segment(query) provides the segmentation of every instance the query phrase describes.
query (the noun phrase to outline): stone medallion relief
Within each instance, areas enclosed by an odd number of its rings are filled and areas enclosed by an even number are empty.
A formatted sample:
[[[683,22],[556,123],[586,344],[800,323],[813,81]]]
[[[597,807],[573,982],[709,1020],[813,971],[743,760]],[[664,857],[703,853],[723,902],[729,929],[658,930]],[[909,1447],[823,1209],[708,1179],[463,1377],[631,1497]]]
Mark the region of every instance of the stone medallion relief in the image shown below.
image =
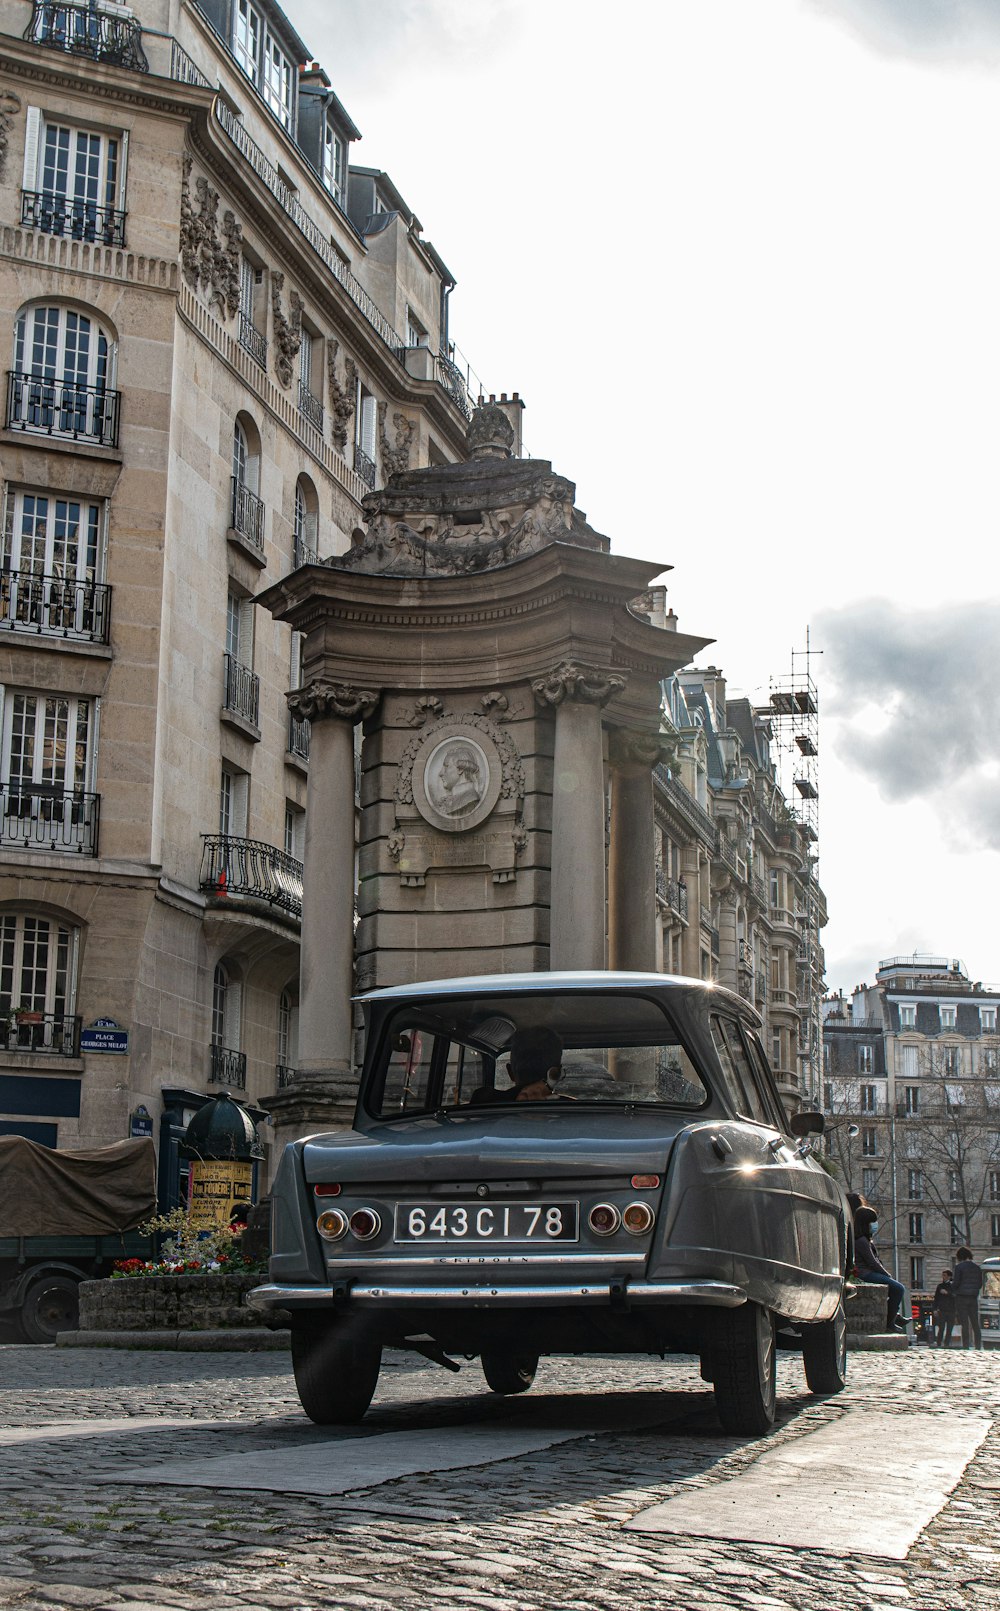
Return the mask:
[[[519,753],[511,737],[494,719],[478,712],[446,713],[439,698],[424,696],[415,702],[413,719],[423,729],[407,743],[400,760],[394,794],[395,826],[388,839],[389,854],[398,865],[402,886],[423,887],[429,871],[488,866],[494,883],[510,882],[516,877],[516,858],[527,842],[521,820],[524,792],[524,773]],[[491,693],[480,702],[487,709],[505,711],[506,697]]]

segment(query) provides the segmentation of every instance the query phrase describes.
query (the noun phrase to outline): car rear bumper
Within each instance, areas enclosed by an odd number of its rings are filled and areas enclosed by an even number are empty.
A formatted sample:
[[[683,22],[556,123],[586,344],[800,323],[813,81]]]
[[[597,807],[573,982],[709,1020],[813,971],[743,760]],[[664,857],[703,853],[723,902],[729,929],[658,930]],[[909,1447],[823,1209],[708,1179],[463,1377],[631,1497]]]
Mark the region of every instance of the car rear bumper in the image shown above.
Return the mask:
[[[733,1284],[711,1280],[642,1281],[626,1279],[617,1282],[561,1283],[535,1282],[497,1285],[487,1282],[455,1282],[414,1285],[392,1283],[346,1282],[333,1286],[262,1285],[249,1293],[246,1301],[254,1307],[300,1309],[334,1306],[350,1308],[423,1308],[440,1305],[450,1308],[587,1306],[624,1308],[641,1307],[699,1306],[737,1308],[748,1300],[746,1290]]]

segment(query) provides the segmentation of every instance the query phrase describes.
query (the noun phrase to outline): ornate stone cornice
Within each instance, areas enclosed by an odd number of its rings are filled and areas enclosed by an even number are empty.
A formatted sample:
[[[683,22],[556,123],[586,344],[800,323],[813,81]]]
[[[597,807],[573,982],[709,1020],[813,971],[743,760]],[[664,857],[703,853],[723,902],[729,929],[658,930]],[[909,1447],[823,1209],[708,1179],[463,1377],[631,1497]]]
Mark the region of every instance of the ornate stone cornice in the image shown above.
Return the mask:
[[[365,719],[373,713],[381,696],[379,691],[360,689],[348,684],[329,683],[315,680],[302,688],[290,691],[286,697],[290,712],[298,720],[314,721],[330,718],[345,720],[353,724]]]
[[[673,750],[668,735],[613,728],[609,736],[609,758],[614,766],[631,766],[651,769],[656,765],[668,759]]]
[[[542,705],[559,706],[565,699],[575,699],[585,703],[603,705],[626,688],[627,678],[606,668],[573,661],[562,661],[544,676],[532,681],[532,688],[536,701]]]

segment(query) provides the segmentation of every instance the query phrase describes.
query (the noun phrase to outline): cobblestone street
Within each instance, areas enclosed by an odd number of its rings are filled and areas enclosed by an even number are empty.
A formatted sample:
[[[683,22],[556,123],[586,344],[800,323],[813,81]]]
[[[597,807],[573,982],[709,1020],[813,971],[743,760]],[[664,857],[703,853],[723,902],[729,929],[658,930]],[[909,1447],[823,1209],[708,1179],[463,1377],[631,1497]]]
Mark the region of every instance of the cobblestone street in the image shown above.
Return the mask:
[[[286,1354],[189,1354],[6,1346],[0,1349],[3,1518],[0,1528],[0,1605],[25,1611],[32,1607],[224,1608],[441,1607],[443,1611],[490,1608],[718,1606],[766,1611],[868,1611],[894,1604],[953,1611],[1000,1607],[1000,1547],[998,1543],[1000,1360],[996,1354],[910,1352],[853,1356],[848,1391],[832,1401],[812,1399],[803,1390],[800,1361],[788,1356],[779,1364],[780,1423],[769,1438],[744,1444],[721,1435],[695,1361],[544,1360],[532,1392],[513,1402],[485,1392],[477,1363],[454,1375],[395,1356],[387,1362],[373,1408],[357,1430],[313,1428],[299,1410]],[[977,1414],[993,1423],[948,1501],[901,1560],[880,1559],[877,1503],[864,1538],[845,1535],[837,1553],[625,1530],[625,1523],[675,1494],[709,1489],[753,1465],[761,1456],[850,1414],[853,1405],[895,1416],[901,1449],[917,1422]],[[332,1497],[252,1490],[278,1449],[314,1456],[320,1444],[344,1481]],[[167,1485],[156,1467],[236,1454],[247,1480],[240,1488]],[[391,1445],[415,1450],[417,1471],[365,1488],[365,1459]],[[546,1428],[549,1445],[505,1459],[504,1440],[513,1426],[531,1442],[532,1428]],[[473,1463],[442,1469],[470,1428],[488,1439]],[[874,1451],[858,1447],[857,1470],[863,1474]]]

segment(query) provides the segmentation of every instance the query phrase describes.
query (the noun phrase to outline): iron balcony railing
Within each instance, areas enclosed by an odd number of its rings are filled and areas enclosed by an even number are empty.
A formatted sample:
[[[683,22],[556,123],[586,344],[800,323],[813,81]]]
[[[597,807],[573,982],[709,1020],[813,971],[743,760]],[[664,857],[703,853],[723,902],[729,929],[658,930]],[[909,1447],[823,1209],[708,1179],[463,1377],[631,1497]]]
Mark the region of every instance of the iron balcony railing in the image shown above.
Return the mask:
[[[682,880],[676,880],[668,877],[662,869],[656,869],[656,893],[658,898],[685,921],[688,917],[688,893],[686,883]]]
[[[356,443],[354,453],[354,468],[357,475],[370,489],[374,490],[376,483],[376,467],[374,462],[362,448]]]
[[[753,949],[750,943],[744,939],[740,939],[738,943],[738,959],[740,967],[752,972],[754,967],[754,960]]]
[[[210,82],[175,39],[171,38],[170,78],[174,80],[200,86],[206,88],[211,88]]]
[[[654,769],[654,775],[658,784],[690,824],[714,845],[717,833],[716,825],[713,819],[676,777],[672,776],[668,767],[660,762]]]
[[[324,421],[324,408],[322,403],[311,391],[304,382],[300,380],[299,387],[299,410],[305,419],[322,433]]]
[[[0,1034],[5,1050],[9,1052],[30,1052],[34,1054],[75,1057],[80,1055],[81,1017],[73,1015],[53,1014],[24,1007],[0,1009]]]
[[[22,191],[21,222],[23,226],[56,236],[120,247],[125,245],[125,210],[99,205],[88,200],[44,191]]]
[[[72,380],[51,379],[20,371],[8,371],[6,429],[70,438],[112,447],[118,444],[120,406],[120,392],[105,387],[84,385]]]
[[[259,723],[259,676],[228,652],[224,652],[224,709],[228,712],[243,718],[256,727]]]
[[[240,1051],[213,1043],[209,1047],[210,1054],[209,1083],[218,1084],[245,1091],[247,1081],[246,1054]]]
[[[238,477],[232,476],[231,481],[231,526],[239,535],[262,553],[264,549],[264,503]]]
[[[297,1072],[295,1068],[283,1064],[279,1064],[275,1066],[276,1089],[283,1089],[289,1087],[294,1083]]]
[[[472,418],[473,406],[462,372],[450,358],[441,354],[435,358],[435,377],[467,420]]]
[[[300,720],[289,713],[288,732],[288,753],[304,761],[308,761],[310,748],[310,723],[306,720]]]
[[[141,27],[135,19],[98,10],[93,4],[54,3],[50,0],[36,0],[28,26],[22,37],[26,40],[142,73],[149,72],[149,65],[141,45]]]
[[[293,547],[293,568],[297,569],[303,565],[317,562],[318,556],[316,549],[308,545],[300,538],[296,538]]]
[[[111,589],[109,585],[88,580],[65,579],[56,575],[11,571],[0,574],[0,628],[74,640],[108,644],[110,635]]]
[[[10,849],[42,849],[96,856],[98,851],[100,804],[100,794],[65,789],[60,786],[27,781],[23,783],[8,782],[0,786],[0,846]]]
[[[297,918],[301,917],[303,864],[280,849],[263,842],[227,835],[205,835],[200,888],[216,900],[253,899],[284,911]]]
[[[250,355],[260,367],[266,368],[267,348],[266,337],[256,329],[250,316],[241,311],[239,318],[239,343]]]

